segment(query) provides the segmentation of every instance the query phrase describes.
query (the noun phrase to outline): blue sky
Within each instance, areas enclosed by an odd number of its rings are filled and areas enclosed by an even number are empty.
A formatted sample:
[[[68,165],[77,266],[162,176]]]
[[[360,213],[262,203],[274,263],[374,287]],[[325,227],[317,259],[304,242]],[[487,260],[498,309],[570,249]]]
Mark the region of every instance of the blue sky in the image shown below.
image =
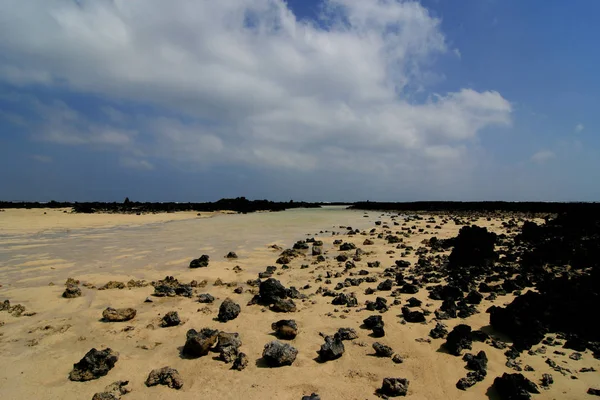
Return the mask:
[[[35,200],[120,201],[125,197],[148,201],[210,201],[230,197],[334,201],[375,200],[498,200],[597,201],[600,197],[600,143],[596,108],[600,101],[600,52],[595,51],[600,31],[594,17],[600,13],[600,3],[591,1],[430,0],[418,2],[386,0],[254,0],[194,1],[124,0],[36,1],[0,0],[0,200]]]

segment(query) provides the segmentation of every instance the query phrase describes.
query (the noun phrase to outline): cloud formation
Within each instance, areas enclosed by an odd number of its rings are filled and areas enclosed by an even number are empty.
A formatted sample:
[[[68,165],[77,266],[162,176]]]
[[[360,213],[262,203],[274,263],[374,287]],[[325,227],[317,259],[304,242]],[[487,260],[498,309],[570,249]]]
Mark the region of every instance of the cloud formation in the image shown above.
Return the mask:
[[[462,165],[468,156],[469,146],[486,127],[511,124],[512,105],[498,92],[459,88],[452,93],[430,94],[422,101],[415,100],[427,85],[435,59],[451,52],[437,20],[419,2],[388,0],[325,0],[319,21],[299,21],[283,0],[233,0],[203,1],[121,0],[91,1],[3,0],[0,9],[0,81],[16,87],[34,85],[99,96],[108,103],[99,111],[103,118],[83,114],[64,102],[45,103],[28,98],[40,119],[35,139],[73,146],[94,146],[121,153],[123,166],[145,169],[153,169],[152,158],[203,165],[236,164],[304,171],[332,169],[391,173],[435,169],[442,171]],[[117,105],[122,101],[151,107],[152,111],[131,113]],[[547,159],[542,152],[531,159]]]
[[[539,164],[543,164],[552,159],[556,156],[554,152],[549,150],[540,150],[532,155],[531,158],[532,161]]]

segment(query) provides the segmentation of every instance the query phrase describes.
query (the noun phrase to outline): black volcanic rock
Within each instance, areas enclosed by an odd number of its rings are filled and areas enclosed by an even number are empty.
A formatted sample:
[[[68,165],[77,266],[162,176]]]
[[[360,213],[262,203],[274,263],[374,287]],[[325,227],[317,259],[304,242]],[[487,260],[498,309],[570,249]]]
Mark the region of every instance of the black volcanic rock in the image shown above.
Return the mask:
[[[161,326],[164,327],[170,327],[180,325],[181,321],[177,312],[175,311],[170,311],[162,318],[161,322]]]
[[[168,367],[165,367],[157,369],[151,371],[145,382],[146,386],[150,387],[158,385],[164,385],[177,390],[183,387],[183,381],[178,371],[175,369]]]
[[[282,366],[291,365],[295,360],[298,353],[297,349],[287,344],[277,341],[273,341],[266,344],[263,351],[263,358],[268,365],[272,367],[278,367]]]
[[[280,299],[285,299],[287,296],[287,292],[285,287],[277,280],[273,278],[269,278],[260,283],[259,290],[259,294],[261,303],[265,305],[269,305],[274,303]]]
[[[378,342],[375,342],[372,346],[375,351],[375,352],[378,357],[384,357],[391,358],[394,353],[393,349],[390,347],[386,345],[382,344]]]
[[[210,350],[217,342],[219,331],[205,328],[198,332],[193,329],[187,331],[185,344],[182,350],[182,354],[188,357],[196,358],[207,355]]]
[[[407,307],[402,307],[402,314],[406,322],[415,323],[425,322],[425,315],[420,311],[412,311]]]
[[[220,306],[219,311],[218,317],[217,317],[220,322],[226,322],[235,319],[239,314],[241,310],[240,304],[235,303],[232,299],[226,298]]]
[[[448,351],[451,354],[458,356],[460,355],[463,349],[472,349],[471,327],[465,324],[461,324],[454,327],[452,331],[448,334],[444,346]]]
[[[409,381],[404,378],[388,378],[383,378],[382,388],[379,390],[380,394],[391,397],[406,396],[408,389]]]
[[[493,385],[494,388],[502,400],[527,400],[531,398],[530,393],[539,393],[537,386],[526,378],[521,374],[511,374],[505,373],[500,377],[495,378]]]
[[[330,336],[327,336],[324,338],[325,342],[318,351],[319,357],[322,361],[327,361],[334,360],[341,357],[345,350],[343,342],[339,336],[335,335],[334,337]]]
[[[74,364],[73,369],[68,376],[71,381],[87,381],[97,379],[107,374],[115,365],[119,358],[118,354],[109,348],[103,350],[99,350],[92,348],[78,363]]]
[[[207,255],[203,255],[197,259],[193,259],[190,263],[189,267],[192,268],[201,268],[208,267],[209,261],[209,256]]]

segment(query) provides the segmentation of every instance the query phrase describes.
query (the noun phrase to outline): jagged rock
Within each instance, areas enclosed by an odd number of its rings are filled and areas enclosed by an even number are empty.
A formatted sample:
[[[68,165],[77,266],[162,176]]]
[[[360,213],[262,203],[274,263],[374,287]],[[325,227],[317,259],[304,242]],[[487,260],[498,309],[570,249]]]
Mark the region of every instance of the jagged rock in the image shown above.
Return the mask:
[[[376,338],[380,338],[385,336],[385,331],[383,325],[378,325],[372,328],[372,334],[371,336]]]
[[[394,353],[393,349],[390,347],[386,345],[382,344],[378,342],[375,342],[372,346],[375,351],[375,352],[378,357],[384,357],[391,358]]]
[[[586,341],[580,338],[576,335],[571,335],[568,339],[563,346],[563,348],[567,349],[571,349],[576,351],[583,352],[585,351],[588,345]]]
[[[270,307],[271,311],[278,312],[286,313],[295,312],[296,310],[296,306],[292,299],[277,299]]]
[[[382,291],[390,291],[392,288],[394,283],[391,279],[387,279],[384,281],[379,283],[377,287],[377,290]]]
[[[176,311],[170,311],[162,318],[161,325],[163,327],[170,327],[180,325],[181,321]]]
[[[337,336],[332,337],[327,335],[324,339],[325,343],[323,344],[318,352],[319,356],[322,361],[327,361],[334,360],[341,357],[345,350],[342,340]]]
[[[313,246],[312,249],[312,256],[320,256],[322,254],[323,250],[321,246]]]
[[[408,299],[407,302],[408,307],[420,307],[422,303],[422,302],[414,297],[412,297]]]
[[[406,283],[400,288],[400,292],[406,294],[414,294],[418,293],[419,289],[419,287],[413,284]]]
[[[285,344],[276,340],[266,344],[263,351],[263,358],[268,365],[272,367],[278,367],[282,366],[291,365],[295,360],[298,353],[297,349],[288,344]]]
[[[569,355],[570,360],[571,359],[577,361],[582,359],[582,354],[577,352],[575,352]]]
[[[106,375],[113,368],[119,357],[117,353],[108,348],[103,350],[99,350],[92,348],[78,363],[74,364],[73,370],[69,373],[69,379],[72,381],[87,381],[99,378]]]
[[[213,303],[215,299],[211,294],[206,293],[204,294],[200,294],[198,297],[198,302],[201,303]]]
[[[487,362],[488,360],[485,351],[481,351],[476,355],[470,353],[464,354],[463,360],[467,362],[467,368],[476,371],[481,372],[485,372],[487,368]]]
[[[234,361],[236,359],[239,352],[239,348],[238,348],[230,346],[228,347],[224,347],[220,350],[219,355],[220,359],[226,363],[230,363]]]
[[[116,309],[109,307],[103,311],[102,315],[104,321],[113,322],[121,322],[128,321],[132,319],[136,316],[136,310],[132,308],[128,308]]]
[[[116,281],[109,281],[104,285],[98,288],[98,290],[121,289],[125,289],[126,286],[125,283]]]
[[[447,339],[444,346],[448,351],[451,354],[458,356],[460,355],[463,349],[472,349],[471,327],[465,324],[461,324],[454,327],[452,331],[448,334]]]
[[[127,288],[136,288],[145,287],[149,285],[149,283],[144,280],[136,280],[132,279],[127,282]]]
[[[279,339],[290,340],[294,339],[298,333],[298,326],[294,320],[279,320],[271,325],[271,329],[275,331],[277,336]]]
[[[540,318],[547,306],[543,295],[539,293],[529,291],[525,294],[517,297],[505,308],[493,306],[489,309],[490,317],[490,323],[493,328],[510,336],[513,340],[515,346],[525,350],[538,343],[542,340],[547,332],[547,329],[544,323]]]
[[[235,303],[232,299],[226,298],[220,306],[219,311],[217,319],[221,322],[226,322],[235,319],[239,314],[241,310],[240,304]]]
[[[249,361],[246,354],[242,352],[238,352],[231,369],[241,371],[246,368],[247,364],[248,365]]]
[[[161,297],[167,296],[172,297],[177,296],[192,297],[193,293],[193,289],[191,285],[181,284],[178,280],[171,276],[167,276],[162,280],[153,283],[154,289],[155,289],[154,296]]]
[[[221,331],[223,332],[219,332],[217,336],[218,342],[215,348],[217,352],[226,347],[235,347],[239,348],[242,344],[240,337],[238,333],[230,333]]]
[[[339,250],[342,251],[348,251],[356,249],[356,246],[352,243],[347,242],[340,245]]]
[[[363,320],[365,327],[372,330],[372,336],[377,338],[385,336],[384,323],[381,316],[377,315],[373,315]]]
[[[220,332],[218,335],[218,341],[216,346],[215,351],[219,352],[221,360],[227,363],[233,362],[237,357],[240,348],[242,344],[238,333],[232,333]]]
[[[277,264],[287,265],[288,264],[291,262],[291,258],[286,256],[280,256],[276,261]]]
[[[469,304],[480,304],[484,296],[475,290],[473,290],[469,292],[469,293],[465,298],[465,302]]]
[[[63,298],[73,298],[80,297],[82,294],[81,290],[78,286],[74,285],[68,285],[62,295]]]
[[[80,283],[80,281],[70,277],[68,277],[65,283],[66,288],[67,287],[70,286],[78,286]]]
[[[339,328],[336,334],[342,341],[358,339],[358,336],[355,330],[351,328]]]
[[[198,332],[193,329],[188,330],[186,337],[186,342],[181,353],[188,357],[200,357],[208,354],[209,350],[214,346],[218,338],[219,331],[205,328]]]
[[[481,330],[474,330],[476,331],[472,331],[471,334],[472,340],[480,342],[485,342],[490,338],[488,334],[487,334]]]
[[[387,396],[395,397],[402,396],[406,396],[408,389],[409,381],[404,378],[388,378],[383,378],[382,388],[380,389],[380,393]]]
[[[277,280],[273,278],[269,278],[264,281],[260,283],[259,292],[260,302],[264,305],[269,305],[274,303],[278,300],[287,298],[287,292],[285,287]]]
[[[93,396],[92,400],[120,400],[122,395],[125,395],[131,392],[131,389],[125,387],[130,382],[126,381],[117,381],[105,387],[104,392],[97,393]]]
[[[332,301],[332,305],[345,305],[349,307],[354,307],[358,305],[358,301],[355,295],[352,293],[348,295],[344,293],[339,293]]]
[[[209,261],[209,256],[207,255],[202,255],[200,258],[192,260],[190,263],[189,267],[192,268],[201,268],[208,267]]]
[[[392,358],[392,361],[397,364],[403,363],[404,360],[403,359],[399,354],[395,354]]]
[[[388,310],[387,301],[386,299],[381,297],[377,297],[375,302],[367,301],[366,306],[367,310],[374,311],[378,310],[383,312]]]
[[[403,307],[402,309],[402,313],[404,318],[406,322],[415,323],[425,322],[425,315],[420,311],[412,311],[407,307]]]
[[[314,393],[313,393],[309,396],[304,396],[303,395],[302,400],[321,400],[320,396],[318,394]]]
[[[231,259],[237,259],[238,257],[236,253],[232,251],[230,251],[226,256],[226,258]]]
[[[521,374],[516,373],[512,374],[505,373],[500,377],[496,377],[494,381],[493,386],[496,391],[502,400],[527,400],[531,398],[530,393],[540,393],[536,385]]]
[[[439,322],[437,322],[435,327],[430,330],[429,335],[431,337],[435,339],[441,338],[445,338],[448,333],[448,332],[445,325]]]
[[[372,329],[376,326],[380,325],[383,326],[384,324],[382,316],[378,315],[372,315],[363,320],[364,326],[368,329]]]
[[[169,367],[162,367],[164,368],[156,369],[152,370],[149,375],[145,382],[146,386],[150,387],[158,385],[165,385],[171,388],[179,390],[183,385],[183,381],[177,370]]]
[[[541,382],[541,386],[546,387],[546,388],[555,382],[554,381],[552,375],[545,373],[542,376]]]
[[[92,399],[93,400],[119,400],[122,398],[121,397],[116,395],[116,394],[108,392],[100,392],[95,394],[94,395]]]
[[[473,386],[478,382],[482,381],[486,375],[485,371],[482,372],[478,371],[472,371],[474,372],[469,372],[465,378],[462,378],[457,382],[456,387],[461,390],[465,390]]]

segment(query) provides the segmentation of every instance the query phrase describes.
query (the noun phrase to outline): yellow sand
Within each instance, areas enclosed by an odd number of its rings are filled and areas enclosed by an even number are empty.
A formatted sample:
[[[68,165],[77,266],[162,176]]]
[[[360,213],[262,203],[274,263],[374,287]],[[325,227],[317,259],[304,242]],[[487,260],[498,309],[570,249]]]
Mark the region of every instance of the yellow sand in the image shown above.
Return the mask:
[[[52,230],[69,230],[87,228],[104,228],[125,225],[131,226],[197,218],[205,218],[215,216],[215,212],[185,212],[146,214],[122,214],[100,213],[88,214],[72,213],[70,208],[52,209],[42,208],[38,209],[6,209],[0,213],[0,234],[16,234],[42,232]]]
[[[386,326],[386,336],[379,339],[370,338],[367,331],[359,328],[364,318],[376,313],[329,304],[333,298],[314,295],[304,302],[296,300],[298,311],[291,314],[277,314],[257,306],[245,306],[253,294],[246,282],[275,261],[280,252],[267,248],[273,241],[266,241],[259,248],[242,250],[239,260],[229,260],[212,254],[209,268],[188,269],[189,260],[199,255],[199,248],[186,244],[179,250],[169,243],[159,266],[154,266],[154,256],[140,255],[145,260],[111,259],[122,249],[133,249],[132,242],[106,249],[107,265],[102,260],[90,259],[88,264],[67,271],[79,271],[74,278],[98,285],[110,280],[159,279],[171,274],[183,282],[208,280],[208,285],[199,292],[211,293],[218,299],[211,305],[200,304],[189,298],[153,298],[154,303],[144,303],[144,299],[152,294],[153,287],[101,291],[82,287],[83,296],[75,299],[61,298],[65,267],[36,272],[37,282],[20,282],[17,265],[24,262],[4,258],[0,274],[0,300],[8,298],[38,313],[34,316],[16,318],[0,311],[0,352],[2,359],[0,370],[0,399],[88,399],[114,380],[128,380],[133,391],[122,398],[126,400],[157,399],[298,399],[313,392],[319,393],[322,399],[373,399],[384,377],[404,377],[410,380],[408,399],[484,399],[495,377],[512,370],[506,367],[503,352],[481,343],[474,343],[473,352],[485,350],[489,359],[487,379],[464,392],[454,387],[458,379],[466,375],[465,362],[438,349],[445,340],[433,340],[431,344],[415,342],[416,338],[426,338],[435,323],[417,324],[400,324],[400,306],[394,306],[383,316]],[[288,287],[310,284],[311,288],[302,292],[311,296],[325,282],[314,282],[318,276],[343,270],[334,259],[338,252],[332,245],[333,240],[340,238],[374,254],[362,257],[355,271],[366,269],[372,274],[392,265],[402,251],[374,236],[334,236],[323,232],[327,262],[312,266],[312,257],[294,260],[285,272],[278,266],[276,278]],[[242,372],[229,370],[230,366],[214,358],[215,354],[192,360],[179,358],[179,348],[184,344],[186,330],[209,327],[240,334],[250,365]],[[551,373],[556,383],[548,390],[543,390],[533,399],[587,399],[586,390],[600,383],[598,372],[576,374],[578,381],[550,370],[542,357],[524,354],[521,359],[536,370],[522,373],[537,384],[543,373]],[[178,217],[178,214],[150,216],[73,215],[44,215],[37,210],[11,212],[0,217],[10,215],[32,231],[49,228],[47,218],[56,218],[64,229],[86,226],[102,226],[127,221]],[[275,339],[270,328],[271,322],[289,318],[296,319],[301,333],[290,343],[300,351],[293,366],[272,369],[262,368],[259,361],[264,344]],[[99,348],[109,347],[120,353],[120,359],[107,376],[88,382],[70,382],[67,377],[73,365],[92,347]],[[340,327],[353,327],[360,337],[352,342],[345,342],[346,352],[340,359],[324,363],[316,362],[317,351],[323,342],[318,332],[332,334]],[[178,391],[163,386],[147,388],[144,382],[150,370],[165,366],[176,368],[184,380],[184,387]],[[121,323],[100,322],[102,311],[106,306],[135,308],[139,312],[132,321]],[[556,348],[549,347],[547,355],[574,372],[585,366],[600,369],[600,362],[586,352],[582,360],[574,361],[565,356],[551,354]],[[242,311],[238,318],[225,324],[215,321],[219,305],[228,296],[241,305]],[[482,312],[464,320],[456,319],[445,321],[450,329],[456,324],[467,323],[477,330],[490,324],[485,310],[493,303],[484,300],[477,308]],[[454,236],[460,227],[451,222],[433,234],[416,234],[404,241],[417,249],[424,238]],[[401,364],[394,364],[391,359],[374,357],[371,346],[376,340],[389,345],[406,360]],[[185,323],[179,327],[159,328],[160,316],[175,309]],[[361,305],[381,294],[365,295],[364,290],[377,284],[364,283],[359,287],[346,288],[346,292],[355,291]],[[426,289],[414,296],[423,301],[423,307],[433,312],[442,303],[428,299]],[[244,288],[244,294],[233,294],[234,287],[212,286],[217,278],[225,282],[236,282]],[[501,219],[480,220],[475,222],[501,233]],[[209,230],[217,225],[219,218],[198,222],[198,229]],[[178,225],[170,224],[168,232],[158,228],[154,235],[172,236],[179,230]],[[381,213],[369,213],[365,220],[371,229]],[[65,252],[56,265],[72,262],[75,256]],[[341,213],[340,226],[359,219]],[[246,227],[240,245],[251,239],[252,229]],[[367,269],[366,262],[380,260],[380,269]],[[493,304],[500,305],[512,301],[512,296],[498,298]],[[365,237],[375,240],[375,246],[362,246]],[[399,230],[388,216],[384,216],[392,231]],[[133,267],[133,263],[148,264],[148,269]],[[244,269],[240,274],[232,270],[237,264]],[[182,258],[178,251],[188,251],[189,258]],[[418,260],[414,253],[406,259],[412,262]],[[181,224],[181,236],[190,236]],[[402,304],[413,295],[401,295]],[[327,286],[333,288],[345,275]],[[301,269],[300,264],[310,264],[309,269]],[[424,228],[426,221],[413,223]],[[24,256],[31,250],[19,249]],[[126,326],[133,326],[134,330],[124,331]],[[129,250],[122,255],[137,255]],[[48,266],[45,262],[30,267]],[[384,292],[390,305],[393,300]]]

